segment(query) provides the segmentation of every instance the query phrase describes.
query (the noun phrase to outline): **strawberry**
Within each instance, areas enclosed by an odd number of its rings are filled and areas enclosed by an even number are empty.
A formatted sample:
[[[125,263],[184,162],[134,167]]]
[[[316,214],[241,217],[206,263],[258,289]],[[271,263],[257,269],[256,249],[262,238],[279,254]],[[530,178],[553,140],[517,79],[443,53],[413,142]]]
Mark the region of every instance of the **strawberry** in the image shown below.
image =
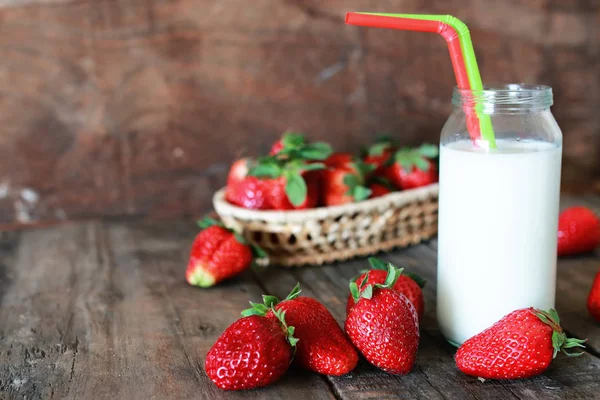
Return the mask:
[[[365,164],[359,160],[347,165],[341,165],[330,167],[322,173],[322,189],[323,203],[327,206],[338,205],[365,200],[371,195],[371,189],[365,186],[365,179],[367,174],[372,171],[373,167]]]
[[[261,257],[267,256],[258,246],[248,245],[244,238],[212,219],[206,218],[198,223],[204,230],[197,235],[193,243],[186,272],[186,280],[191,285],[201,287],[209,287],[239,274],[248,268],[252,263],[254,256]]]
[[[264,304],[250,303],[253,307],[244,311],[242,315],[249,315],[254,314],[265,315],[269,318],[276,318],[273,310],[284,313],[287,322],[295,327],[294,336],[299,339],[296,347],[295,362],[303,368],[322,374],[339,376],[351,372],[357,364],[358,356],[356,351],[326,307],[316,300],[308,297],[298,297],[301,291],[297,284],[287,298],[280,302],[278,298],[273,296],[263,296]]]
[[[590,314],[596,321],[600,322],[600,270],[596,276],[593,282],[592,287],[587,300],[587,307]]]
[[[329,144],[322,142],[308,142],[303,134],[291,132],[284,133],[281,139],[274,143],[269,154],[271,156],[276,156],[280,159],[294,160],[303,159],[301,160],[320,161],[325,160],[332,152],[331,147]]]
[[[567,338],[559,323],[559,318],[556,310],[542,311],[530,307],[514,311],[506,316],[489,328],[469,339],[459,348],[455,356],[457,366],[463,373],[480,378],[491,379],[516,379],[532,377],[545,371],[558,352],[562,351],[569,356],[578,355],[582,353],[569,353],[567,349],[575,347],[583,347],[584,340]]]
[[[581,206],[577,206],[566,209],[560,214],[558,224],[558,255],[560,256],[577,254],[591,251],[595,249],[600,242],[600,223],[594,212],[587,208]]]
[[[324,164],[328,167],[342,167],[349,166],[354,160],[354,156],[349,153],[332,153],[328,158],[324,160]]]
[[[284,147],[284,145],[282,139],[279,139],[273,144],[269,153],[269,155],[276,155],[282,151]]]
[[[366,151],[364,158],[364,163],[375,166],[374,175],[382,175],[386,167],[392,163],[392,157],[396,150],[394,142],[389,138],[385,137],[381,137],[369,148]]]
[[[421,277],[416,274],[403,272],[395,283],[392,288],[406,296],[411,302],[417,311],[419,322],[422,320],[424,309],[424,298],[421,288],[423,288],[426,282]],[[371,256],[368,260],[371,265],[372,269],[368,271],[364,271],[358,278],[354,279],[355,284],[359,284],[366,278],[365,284],[383,284],[387,276],[387,265],[384,261]],[[355,303],[351,293],[347,301],[346,313],[348,314]]]
[[[286,372],[293,357],[293,347],[297,341],[293,336],[294,328],[286,326],[283,313],[277,313],[278,318],[271,319],[255,315],[245,317],[238,320],[228,327],[208,352],[205,362],[205,370],[209,378],[221,389],[230,390],[252,389],[266,386],[275,382]]]
[[[267,198],[267,184],[262,180],[253,176],[246,176],[245,178],[238,182],[228,186],[226,190],[226,200],[230,203],[247,209],[262,210],[270,208],[269,202]]]
[[[248,158],[243,158],[234,162],[231,167],[228,174],[227,183],[227,187],[232,186],[240,182],[247,176],[249,169],[252,160]]]
[[[371,183],[369,186],[370,191],[371,189],[371,194],[369,198],[375,198],[383,196],[388,194],[392,192],[388,187],[382,184],[378,183]]]
[[[416,149],[404,148],[397,151],[394,156],[394,163],[386,168],[384,173],[386,178],[397,187],[404,190],[428,185],[438,181],[437,169],[431,160],[438,156],[438,148],[432,145],[425,144]]]
[[[367,360],[371,364],[389,373],[398,374],[404,374],[409,373],[415,362],[419,339],[419,327],[418,316],[415,308],[407,297],[397,291],[392,289],[402,272],[389,263],[388,275],[384,284],[366,284],[368,278],[364,279],[359,286],[354,282],[350,282],[350,290],[356,304],[351,309],[346,319],[345,330],[351,341]]]

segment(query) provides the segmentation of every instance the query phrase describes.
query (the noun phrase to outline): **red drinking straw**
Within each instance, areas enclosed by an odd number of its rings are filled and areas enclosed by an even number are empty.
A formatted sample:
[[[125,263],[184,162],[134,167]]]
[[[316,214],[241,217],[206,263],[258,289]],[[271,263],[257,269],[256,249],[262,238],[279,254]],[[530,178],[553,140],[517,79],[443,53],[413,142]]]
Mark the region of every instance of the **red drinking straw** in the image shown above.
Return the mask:
[[[455,29],[449,25],[439,21],[403,18],[381,16],[369,14],[353,13],[346,13],[346,24],[369,27],[438,33],[446,40],[458,88],[461,89],[471,89],[460,44],[459,37]],[[481,137],[478,118],[473,111],[473,105],[467,104],[464,109],[466,114],[467,122],[467,128],[472,140],[475,141]]]

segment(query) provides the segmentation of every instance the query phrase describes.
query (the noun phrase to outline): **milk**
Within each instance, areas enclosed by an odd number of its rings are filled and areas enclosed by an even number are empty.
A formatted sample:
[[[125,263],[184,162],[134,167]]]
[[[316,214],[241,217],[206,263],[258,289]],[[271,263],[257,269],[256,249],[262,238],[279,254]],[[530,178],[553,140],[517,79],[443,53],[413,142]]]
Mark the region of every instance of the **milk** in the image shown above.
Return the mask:
[[[557,235],[561,162],[561,148],[548,143],[531,141],[523,142],[499,140],[493,153],[474,149],[470,141],[462,141],[440,146],[440,175],[437,314],[441,330],[447,339],[458,344],[487,328],[510,312],[517,309],[531,306],[542,309],[554,308],[555,294]]]

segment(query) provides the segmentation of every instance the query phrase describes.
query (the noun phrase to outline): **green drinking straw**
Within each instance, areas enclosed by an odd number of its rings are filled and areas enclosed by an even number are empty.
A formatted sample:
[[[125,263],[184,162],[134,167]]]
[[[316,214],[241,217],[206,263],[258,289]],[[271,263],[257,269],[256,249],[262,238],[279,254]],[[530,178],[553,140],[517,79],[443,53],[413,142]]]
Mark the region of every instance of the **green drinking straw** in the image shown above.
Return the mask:
[[[468,27],[459,19],[450,15],[403,14],[385,13],[365,13],[360,14],[365,14],[374,15],[397,18],[404,18],[426,20],[437,21],[445,23],[451,26],[458,34],[465,66],[472,91],[477,92],[483,91],[483,85],[473,46]],[[495,135],[489,114],[482,113],[480,107],[476,107],[476,112],[479,119],[482,138],[487,141],[490,149],[496,149]]]

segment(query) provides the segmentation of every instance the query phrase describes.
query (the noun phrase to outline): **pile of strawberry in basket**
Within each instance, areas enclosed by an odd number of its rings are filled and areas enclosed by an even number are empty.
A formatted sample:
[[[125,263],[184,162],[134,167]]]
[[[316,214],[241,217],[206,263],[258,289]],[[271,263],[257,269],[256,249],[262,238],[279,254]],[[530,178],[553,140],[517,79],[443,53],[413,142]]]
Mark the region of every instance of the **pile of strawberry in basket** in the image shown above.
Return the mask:
[[[309,142],[304,135],[288,132],[273,145],[269,155],[255,159],[247,158],[240,159],[233,164],[229,172],[225,199],[230,203],[240,207],[256,210],[296,210],[327,206],[333,206],[356,202],[382,196],[395,191],[417,188],[437,182],[438,178],[435,160],[438,154],[438,148],[432,145],[424,144],[416,148],[398,148],[390,138],[380,138],[360,155],[355,155],[348,153],[334,152],[329,144],[321,142]]]

